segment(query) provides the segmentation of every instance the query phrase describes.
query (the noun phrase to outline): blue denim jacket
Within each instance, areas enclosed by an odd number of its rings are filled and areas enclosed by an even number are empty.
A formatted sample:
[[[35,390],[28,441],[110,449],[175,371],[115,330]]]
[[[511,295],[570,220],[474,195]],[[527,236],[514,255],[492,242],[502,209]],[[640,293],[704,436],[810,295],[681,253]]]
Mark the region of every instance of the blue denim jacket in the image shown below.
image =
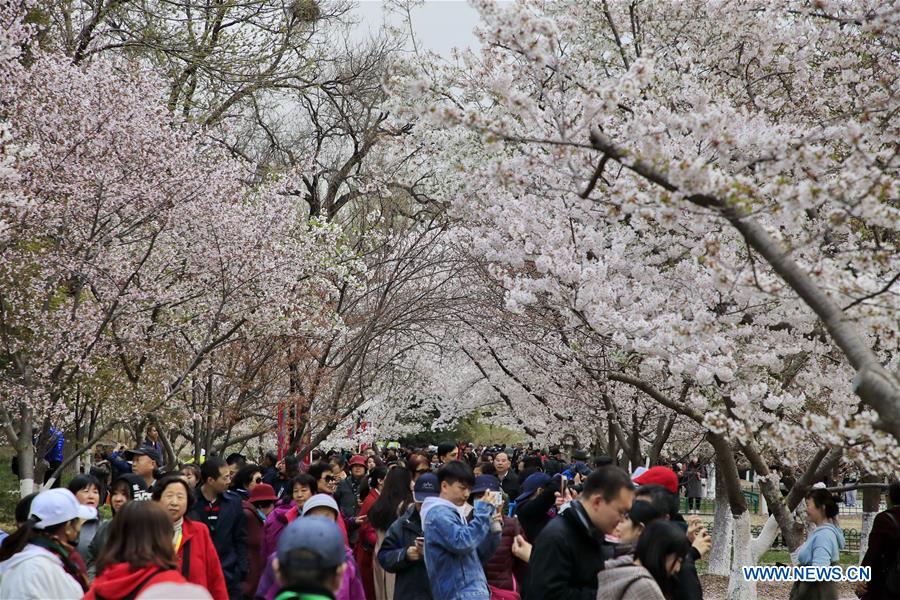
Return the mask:
[[[421,509],[425,542],[425,561],[434,600],[489,600],[490,596],[482,562],[494,554],[500,543],[500,532],[492,533],[490,527],[494,507],[489,503],[476,501],[473,520],[467,524],[455,505],[441,498],[428,498]]]

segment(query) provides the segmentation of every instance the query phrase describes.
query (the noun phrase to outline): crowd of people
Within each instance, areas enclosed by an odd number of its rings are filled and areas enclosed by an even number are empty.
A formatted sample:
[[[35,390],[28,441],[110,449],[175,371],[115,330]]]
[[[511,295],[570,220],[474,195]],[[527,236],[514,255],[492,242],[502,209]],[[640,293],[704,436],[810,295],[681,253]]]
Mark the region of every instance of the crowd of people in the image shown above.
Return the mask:
[[[105,455],[110,471],[77,475],[65,486],[24,497],[17,508],[18,529],[0,545],[0,598],[84,598],[100,600],[187,598],[291,600],[541,600],[545,599],[690,600],[704,597],[696,563],[710,551],[711,537],[697,515],[680,515],[679,491],[694,481],[699,467],[661,465],[628,473],[606,456],[591,460],[581,451],[565,457],[558,447],[547,451],[444,443],[424,449],[395,448],[358,454],[313,452],[308,461],[268,452],[256,464],[238,453],[165,469],[161,449],[150,442],[137,449]],[[891,529],[900,517],[900,483],[889,488],[892,508],[878,516],[864,564],[873,565],[873,581],[857,590],[869,600],[892,597],[891,579],[900,541],[900,528]],[[811,489],[806,508],[815,529],[799,551],[800,564],[831,565],[844,544],[833,498],[826,490]],[[101,518],[98,508],[107,504],[112,518]]]

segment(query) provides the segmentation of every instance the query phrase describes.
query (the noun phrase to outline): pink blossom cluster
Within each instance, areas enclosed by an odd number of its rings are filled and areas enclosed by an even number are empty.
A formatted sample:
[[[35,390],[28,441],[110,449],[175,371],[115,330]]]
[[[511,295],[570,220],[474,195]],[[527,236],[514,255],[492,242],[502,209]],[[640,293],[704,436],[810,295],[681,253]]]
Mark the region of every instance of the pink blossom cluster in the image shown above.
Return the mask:
[[[391,82],[397,113],[419,119],[422,143],[434,143],[441,193],[473,255],[488,261],[511,314],[553,306],[563,322],[561,331],[580,343],[568,352],[600,372],[627,372],[675,393],[689,381],[688,406],[707,414],[707,428],[737,439],[758,439],[776,453],[804,445],[842,445],[876,472],[900,459],[897,441],[873,426],[879,415],[859,401],[853,390],[854,371],[812,311],[722,215],[729,210],[751,216],[844,314],[897,383],[900,300],[900,228],[897,84],[900,79],[895,53],[900,10],[895,2],[767,2],[748,0],[728,3],[684,2],[479,3],[481,49],[460,51],[453,61],[410,65]],[[614,140],[619,156],[598,151],[597,140]],[[531,399],[522,403],[538,415],[546,409]],[[526,355],[533,369],[542,365]]]
[[[104,56],[76,66],[62,53],[39,48],[13,7],[3,11],[4,28],[0,29],[0,287],[0,404],[12,414],[27,405],[38,421],[62,425],[71,414],[74,394],[104,399],[102,415],[106,421],[174,411],[172,400],[199,364],[230,343],[313,331],[323,323],[317,316],[330,299],[324,282],[352,269],[340,255],[337,232],[328,225],[307,222],[275,181],[248,192],[239,165],[205,140],[203,132],[174,124],[164,101],[161,80],[140,65]]]

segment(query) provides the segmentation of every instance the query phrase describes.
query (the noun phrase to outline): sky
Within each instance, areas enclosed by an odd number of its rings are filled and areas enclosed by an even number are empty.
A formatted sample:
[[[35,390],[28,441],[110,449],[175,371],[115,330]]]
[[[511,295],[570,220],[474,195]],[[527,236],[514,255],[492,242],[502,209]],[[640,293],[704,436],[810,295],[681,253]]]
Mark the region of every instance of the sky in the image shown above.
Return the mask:
[[[478,43],[472,32],[479,19],[478,12],[464,0],[428,0],[425,4],[414,9],[412,15],[415,33],[419,44],[445,57],[449,57],[450,50],[455,47],[474,46]],[[353,37],[363,38],[369,34],[377,31],[384,19],[383,3],[379,0],[361,0],[356,9],[356,13],[360,19],[360,25]]]

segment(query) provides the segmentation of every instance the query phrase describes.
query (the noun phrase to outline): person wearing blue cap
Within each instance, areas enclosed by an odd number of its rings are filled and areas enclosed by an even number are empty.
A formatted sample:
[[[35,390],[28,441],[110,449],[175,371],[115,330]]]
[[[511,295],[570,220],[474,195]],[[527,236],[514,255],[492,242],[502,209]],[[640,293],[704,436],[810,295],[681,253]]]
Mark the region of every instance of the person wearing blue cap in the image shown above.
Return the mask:
[[[439,484],[439,496],[426,499],[421,510],[424,534],[424,555],[433,597],[442,600],[490,600],[487,580],[482,567],[482,562],[492,556],[500,543],[501,515],[495,497],[489,502],[480,500],[475,502],[472,520],[467,524],[462,512],[475,481],[472,469],[466,464],[459,461],[452,461],[441,467],[437,473]]]
[[[278,541],[277,556],[273,564],[277,579],[282,587],[275,600],[333,600],[341,585],[346,564],[346,553],[343,533],[333,519],[320,516],[306,516],[291,523],[284,531]]]
[[[396,574],[394,600],[432,600],[431,588],[423,554],[424,542],[421,514],[422,505],[429,498],[435,498],[439,496],[440,485],[437,476],[431,473],[424,473],[416,479],[413,491],[413,504],[388,529],[377,556],[379,563],[385,571]]]
[[[558,474],[552,477],[545,473],[538,472],[528,477],[523,484],[521,494],[515,499],[514,508],[514,515],[518,518],[527,539],[533,543],[544,528],[556,514],[554,510],[561,495],[562,476]]]

